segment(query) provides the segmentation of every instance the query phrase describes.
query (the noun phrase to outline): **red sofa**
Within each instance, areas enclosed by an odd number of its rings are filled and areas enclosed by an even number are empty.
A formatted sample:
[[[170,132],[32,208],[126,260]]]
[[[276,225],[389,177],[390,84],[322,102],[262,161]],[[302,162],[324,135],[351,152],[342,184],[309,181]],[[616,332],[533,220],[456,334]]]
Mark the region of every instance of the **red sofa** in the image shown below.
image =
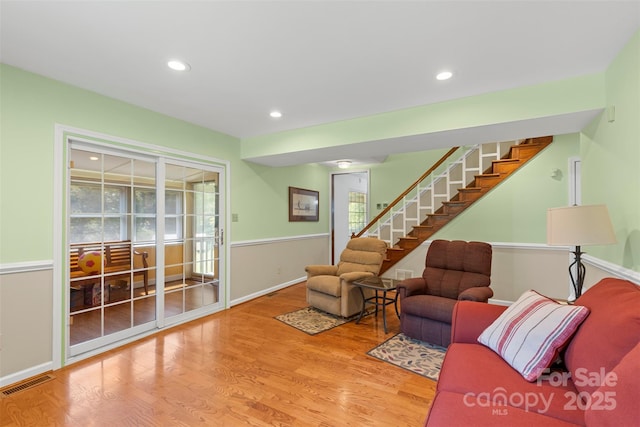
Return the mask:
[[[628,281],[608,277],[586,291],[575,303],[590,308],[589,314],[569,342],[562,356],[567,371],[554,371],[533,382],[528,382],[497,354],[477,341],[478,337],[507,307],[467,301],[459,301],[454,309],[452,331],[452,343],[447,350],[437,386],[436,394],[424,426],[572,426],[576,425],[597,426],[640,426],[640,287]]]

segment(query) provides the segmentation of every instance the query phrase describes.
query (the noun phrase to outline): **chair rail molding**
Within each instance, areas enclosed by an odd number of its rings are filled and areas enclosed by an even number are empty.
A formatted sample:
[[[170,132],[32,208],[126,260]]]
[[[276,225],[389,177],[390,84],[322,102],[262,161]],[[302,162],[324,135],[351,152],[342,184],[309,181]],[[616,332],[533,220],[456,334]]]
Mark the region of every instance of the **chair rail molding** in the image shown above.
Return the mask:
[[[600,269],[615,276],[616,277],[628,280],[640,286],[640,272],[625,268],[625,267],[609,262],[587,254],[585,254],[582,258],[585,263]]]
[[[321,234],[301,235],[290,236],[284,237],[270,238],[251,240],[239,241],[231,242],[230,245],[231,247],[254,246],[275,243],[279,243],[284,242],[320,238],[325,237],[329,237],[329,233],[319,233]]]
[[[47,270],[53,270],[53,260],[39,260],[37,261],[28,261],[24,262],[10,263],[0,264],[0,275],[22,273],[38,271]]]

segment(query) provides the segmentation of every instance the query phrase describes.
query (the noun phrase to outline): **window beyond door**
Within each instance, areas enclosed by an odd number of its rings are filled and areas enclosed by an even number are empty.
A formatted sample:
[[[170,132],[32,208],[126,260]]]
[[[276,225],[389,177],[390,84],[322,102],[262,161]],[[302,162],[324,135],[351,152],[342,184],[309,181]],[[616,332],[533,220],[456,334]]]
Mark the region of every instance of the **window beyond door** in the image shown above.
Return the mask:
[[[355,234],[361,231],[367,225],[367,204],[366,193],[357,191],[349,191],[348,221],[349,223],[349,233]]]

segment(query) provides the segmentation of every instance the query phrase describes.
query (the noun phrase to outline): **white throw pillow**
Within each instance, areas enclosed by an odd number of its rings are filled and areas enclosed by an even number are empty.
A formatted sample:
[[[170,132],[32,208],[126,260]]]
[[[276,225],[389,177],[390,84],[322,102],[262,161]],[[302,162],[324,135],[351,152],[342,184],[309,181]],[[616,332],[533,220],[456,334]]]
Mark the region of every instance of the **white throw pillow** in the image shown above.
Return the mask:
[[[560,304],[529,289],[519,299],[506,310],[479,336],[478,341],[491,349],[499,355],[528,381],[535,381],[555,359],[562,348],[589,313],[589,308],[582,306]]]

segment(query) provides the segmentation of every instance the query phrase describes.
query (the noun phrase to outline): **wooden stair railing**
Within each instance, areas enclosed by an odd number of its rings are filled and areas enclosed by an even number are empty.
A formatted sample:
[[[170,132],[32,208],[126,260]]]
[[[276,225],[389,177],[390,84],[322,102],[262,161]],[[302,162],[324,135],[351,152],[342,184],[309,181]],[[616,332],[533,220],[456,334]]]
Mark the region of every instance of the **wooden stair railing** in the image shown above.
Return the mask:
[[[366,234],[386,241],[388,246],[386,256],[379,274],[386,271],[451,221],[457,216],[503,181],[553,141],[552,135],[518,141],[493,144],[494,150],[488,153],[484,147],[490,144],[477,145],[467,149],[460,159],[449,163],[445,171],[436,176],[433,175],[459,148],[453,148],[426,172],[362,230],[351,237],[359,237]],[[501,147],[504,143],[509,146],[507,154],[501,155]],[[422,217],[420,210],[428,210],[424,220],[415,220]],[[421,206],[421,200],[426,195],[428,201],[426,206]],[[438,192],[437,187],[446,187],[444,192]],[[450,198],[451,186],[456,194]],[[420,187],[425,180],[430,180],[426,186]],[[490,167],[482,166],[490,160]],[[459,178],[451,179],[454,174]],[[446,200],[439,200],[446,196]],[[471,175],[467,180],[466,175]]]
[[[351,238],[360,237],[374,225],[388,214],[397,205],[413,190],[417,188],[421,182],[422,182],[428,177],[450,157],[454,153],[460,148],[458,147],[453,147],[437,161],[419,178],[412,184],[368,224],[357,234],[353,233],[352,234]]]

